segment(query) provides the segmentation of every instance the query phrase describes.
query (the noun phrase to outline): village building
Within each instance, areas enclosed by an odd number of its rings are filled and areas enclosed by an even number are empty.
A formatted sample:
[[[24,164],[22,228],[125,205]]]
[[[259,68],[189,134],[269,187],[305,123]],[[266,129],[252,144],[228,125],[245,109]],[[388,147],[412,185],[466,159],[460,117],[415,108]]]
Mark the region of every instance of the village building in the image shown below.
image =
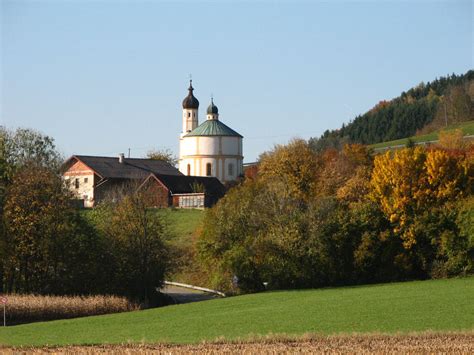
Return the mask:
[[[207,111],[207,116],[205,121],[200,124],[198,118],[199,101],[193,96],[193,90],[192,81],[190,81],[188,96],[182,101],[182,132],[180,136],[179,163],[179,171],[185,175],[190,176],[199,176],[216,177],[223,183],[235,181],[243,176],[243,158],[242,143],[243,137],[238,133],[223,123],[219,118],[219,111],[212,98]]]
[[[205,177],[185,176],[177,169],[165,161],[150,159],[126,158],[121,154],[118,158],[106,157],[75,155],[69,158],[63,165],[63,177],[76,197],[84,207],[93,207],[106,198],[113,198],[117,194],[132,190],[146,190],[147,202],[151,207],[168,207],[173,206],[183,208],[202,208],[212,206],[225,193],[225,189],[218,179],[213,177]]]

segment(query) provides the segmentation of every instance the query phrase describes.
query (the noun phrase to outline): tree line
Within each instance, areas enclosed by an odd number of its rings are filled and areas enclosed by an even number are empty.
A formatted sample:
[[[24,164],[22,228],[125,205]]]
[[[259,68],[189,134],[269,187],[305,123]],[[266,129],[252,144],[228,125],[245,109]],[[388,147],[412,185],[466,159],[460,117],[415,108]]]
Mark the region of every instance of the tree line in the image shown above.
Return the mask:
[[[345,145],[342,150],[328,149],[322,152],[313,149],[311,143],[303,140],[295,140],[286,145],[280,145],[261,156],[258,174],[255,179],[248,179],[233,189],[213,208],[207,211],[202,234],[197,245],[200,260],[208,275],[208,282],[215,288],[236,292],[250,292],[265,289],[304,288],[444,277],[472,273],[474,262],[474,150],[472,145],[468,147],[450,144],[431,148],[411,147],[373,157],[363,145]],[[453,142],[453,138],[446,137],[445,143]]]
[[[197,259],[195,267],[208,285],[220,290],[235,292],[248,292],[269,289],[316,287],[464,275],[474,272],[474,146],[467,145],[457,132],[444,134],[438,147],[410,147],[374,157],[364,145],[348,144],[339,149],[316,150],[309,141],[295,140],[261,155],[257,177],[243,181],[231,189],[213,208],[206,211],[202,232],[196,242]],[[70,191],[61,177],[60,168],[63,159],[58,153],[51,138],[26,128],[11,131],[1,128],[0,133],[0,292],[46,294],[118,294],[151,306],[158,303],[156,287],[160,286],[171,266],[167,231],[160,215],[147,208],[146,195],[125,191],[86,214],[74,207]]]
[[[72,194],[62,178],[60,169],[63,159],[55,148],[53,139],[30,129],[18,129],[12,132],[0,126],[0,209],[1,213],[0,230],[0,293],[26,293],[60,295],[75,294],[113,294],[126,296],[130,299],[149,305],[157,304],[160,300],[155,288],[160,286],[169,267],[167,247],[164,242],[167,233],[161,218],[147,208],[145,197],[139,193],[124,193],[117,201],[108,200],[88,214],[74,207]]]
[[[343,124],[340,129],[325,131],[321,137],[309,139],[313,149],[321,151],[327,148],[335,148],[340,149],[345,144],[350,143],[371,144],[413,136],[419,132],[426,133],[449,125],[466,121],[474,120],[473,90],[474,86],[474,71],[470,70],[466,74],[443,77],[427,83],[422,83],[390,101],[382,101],[363,115],[359,115],[347,124]]]

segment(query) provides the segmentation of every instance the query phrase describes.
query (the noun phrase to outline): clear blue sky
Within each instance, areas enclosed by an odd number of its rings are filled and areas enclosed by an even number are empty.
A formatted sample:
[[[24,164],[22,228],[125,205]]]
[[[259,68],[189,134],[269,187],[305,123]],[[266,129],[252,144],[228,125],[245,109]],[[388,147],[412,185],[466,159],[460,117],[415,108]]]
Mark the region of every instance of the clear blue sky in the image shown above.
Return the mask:
[[[187,95],[188,77],[191,72],[196,96],[200,101],[200,120],[205,119],[205,111],[212,93],[222,121],[244,136],[244,162],[254,161],[260,153],[294,137],[308,138],[338,127],[371,108],[380,100],[393,98],[410,87],[450,73],[462,74],[473,67],[473,6],[471,1],[404,1],[330,2],[258,1],[226,2],[94,1],[1,1],[1,123],[9,128],[31,127],[53,137],[63,155],[82,154],[114,156],[131,148],[132,156],[141,157],[151,148],[169,148],[177,154],[181,122],[181,101]]]

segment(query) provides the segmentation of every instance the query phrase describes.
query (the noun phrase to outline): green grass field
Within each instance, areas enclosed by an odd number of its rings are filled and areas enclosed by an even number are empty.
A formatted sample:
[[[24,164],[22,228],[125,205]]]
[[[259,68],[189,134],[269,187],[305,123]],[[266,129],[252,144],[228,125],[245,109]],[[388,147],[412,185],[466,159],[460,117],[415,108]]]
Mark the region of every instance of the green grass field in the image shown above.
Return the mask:
[[[165,209],[157,209],[156,212],[163,216],[171,236],[171,241],[178,246],[189,246],[193,236],[201,223],[204,216],[204,211],[196,209],[174,209],[169,208]]]
[[[199,271],[200,270],[194,261],[193,244],[193,239],[196,237],[205,213],[203,210],[191,209],[157,209],[156,212],[162,215],[168,230],[167,240],[169,244],[174,249],[173,256],[173,265],[170,272],[167,276],[166,280],[181,282],[201,286],[208,286]]]
[[[142,342],[149,343],[167,342],[172,343],[195,343],[205,340],[211,341],[221,337],[232,339],[272,334],[301,335],[305,333],[327,334],[361,332],[382,332],[386,333],[427,331],[457,331],[474,329],[474,277],[459,279],[435,280],[351,287],[311,290],[269,292],[133,312],[14,326],[0,329],[0,343],[5,345],[30,346],[79,344],[136,343]]]
[[[399,145],[404,145],[408,143],[408,139],[412,139],[412,141],[417,143],[420,142],[425,142],[429,141],[438,140],[439,135],[439,131],[436,131],[429,134],[410,137],[411,138],[406,138],[385,142],[375,144],[368,146],[373,149],[380,148],[391,147]],[[474,121],[468,121],[470,122],[465,122],[458,124],[449,126],[445,129],[442,130],[451,131],[455,129],[461,129],[465,135],[474,135]]]
[[[169,233],[169,241],[178,246],[188,246],[192,238],[203,219],[205,211],[196,209],[185,209],[163,208],[154,210],[157,214],[161,215]],[[85,209],[80,212],[87,218],[94,211],[91,209]]]

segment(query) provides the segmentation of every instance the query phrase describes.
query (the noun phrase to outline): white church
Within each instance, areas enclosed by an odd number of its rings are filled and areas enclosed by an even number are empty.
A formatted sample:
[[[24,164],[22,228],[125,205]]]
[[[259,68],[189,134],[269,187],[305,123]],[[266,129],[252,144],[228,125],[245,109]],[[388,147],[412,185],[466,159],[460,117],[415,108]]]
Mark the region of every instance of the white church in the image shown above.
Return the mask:
[[[183,113],[182,119],[183,125],[180,137],[179,160],[179,171],[185,175],[192,176],[207,176],[216,177],[223,183],[234,181],[239,177],[243,175],[243,161],[242,142],[243,136],[238,133],[220,121],[218,110],[212,99],[207,111],[207,116],[205,121],[199,124],[198,117],[199,102],[193,94],[192,79],[190,83],[188,96],[182,101]]]

